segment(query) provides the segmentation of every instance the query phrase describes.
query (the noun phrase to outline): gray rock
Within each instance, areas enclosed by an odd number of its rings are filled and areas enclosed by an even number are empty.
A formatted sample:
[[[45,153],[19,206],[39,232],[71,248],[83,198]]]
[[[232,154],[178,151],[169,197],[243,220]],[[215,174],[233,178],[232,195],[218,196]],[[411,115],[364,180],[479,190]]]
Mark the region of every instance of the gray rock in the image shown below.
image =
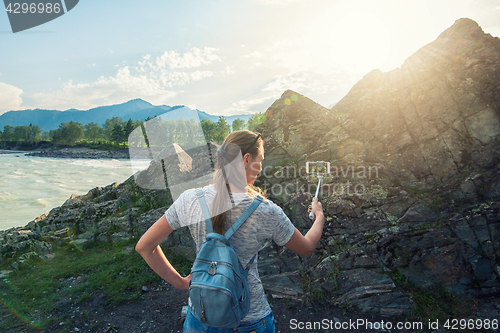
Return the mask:
[[[111,235],[111,242],[114,243],[126,242],[126,241],[130,240],[131,236],[128,232],[124,231],[120,231],[122,232],[115,233]]]

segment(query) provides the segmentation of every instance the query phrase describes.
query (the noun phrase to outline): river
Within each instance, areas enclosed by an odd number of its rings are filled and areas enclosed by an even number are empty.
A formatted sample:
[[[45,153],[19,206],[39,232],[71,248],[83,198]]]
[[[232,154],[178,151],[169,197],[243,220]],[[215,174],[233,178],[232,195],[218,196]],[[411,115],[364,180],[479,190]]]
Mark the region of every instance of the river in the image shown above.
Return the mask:
[[[98,186],[104,187],[115,182],[123,182],[132,175],[132,168],[129,160],[104,159],[65,159],[33,157],[27,157],[21,153],[17,154],[0,154],[0,230],[4,230],[12,227],[23,226],[39,216],[62,204],[73,194],[81,195],[86,193],[91,189]]]

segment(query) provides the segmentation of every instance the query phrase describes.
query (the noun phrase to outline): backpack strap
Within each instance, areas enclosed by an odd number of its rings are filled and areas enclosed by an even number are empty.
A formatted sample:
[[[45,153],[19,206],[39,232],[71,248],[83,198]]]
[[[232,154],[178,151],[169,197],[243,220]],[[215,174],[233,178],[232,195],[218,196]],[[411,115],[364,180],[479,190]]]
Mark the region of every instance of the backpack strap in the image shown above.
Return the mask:
[[[236,221],[225,234],[224,237],[228,240],[238,229],[255,210],[260,204],[263,200],[262,196],[258,195],[257,197],[252,203]]]
[[[263,200],[262,196],[258,195],[256,199],[252,203],[224,235],[225,239],[229,239],[255,210],[260,204]],[[197,197],[199,201],[206,224],[207,224],[208,232],[211,233],[213,232],[212,222],[205,199],[203,190],[201,188],[197,188],[196,191]]]
[[[255,210],[260,204],[263,200],[262,196],[258,195],[257,197],[252,203],[230,228],[225,234],[224,237],[228,240],[238,229]],[[257,255],[256,253],[251,260],[247,263],[246,269],[248,269],[252,263],[253,263]]]
[[[208,233],[212,233],[213,231],[211,218],[208,209],[204,195],[204,193],[202,189],[197,187],[196,191],[197,197],[200,203],[200,204],[205,221],[208,229]]]
[[[260,204],[263,200],[262,196],[258,195],[251,204],[245,211],[237,220],[225,234],[224,237],[228,240],[255,210]],[[200,188],[196,188],[196,192],[205,220],[208,229],[208,233],[213,233],[212,221],[208,209],[204,195],[204,191]],[[247,268],[253,263],[257,255],[256,253],[247,265]]]

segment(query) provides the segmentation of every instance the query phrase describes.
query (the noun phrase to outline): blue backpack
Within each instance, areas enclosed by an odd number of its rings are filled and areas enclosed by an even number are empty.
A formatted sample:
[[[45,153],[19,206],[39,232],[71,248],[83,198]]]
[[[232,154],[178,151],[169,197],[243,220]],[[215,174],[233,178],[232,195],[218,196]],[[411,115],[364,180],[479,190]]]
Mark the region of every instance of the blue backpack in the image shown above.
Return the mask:
[[[248,271],[255,258],[255,255],[244,270],[228,240],[262,202],[263,198],[259,195],[246,210],[243,214],[223,236],[213,232],[211,220],[202,189],[197,189],[196,191],[208,229],[206,240],[199,249],[191,271],[191,279],[189,287],[189,294],[191,302],[191,312],[201,322],[211,327],[224,329],[237,327],[248,312],[250,307],[250,295],[247,280]]]

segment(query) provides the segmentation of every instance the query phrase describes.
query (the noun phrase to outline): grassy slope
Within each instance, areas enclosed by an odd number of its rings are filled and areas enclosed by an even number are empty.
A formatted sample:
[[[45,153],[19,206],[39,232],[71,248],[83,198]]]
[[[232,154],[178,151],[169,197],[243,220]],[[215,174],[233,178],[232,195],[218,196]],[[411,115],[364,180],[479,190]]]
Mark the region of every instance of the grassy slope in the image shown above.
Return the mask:
[[[161,280],[147,265],[144,261],[133,249],[133,244],[94,244],[84,251],[80,251],[74,247],[70,246],[57,250],[55,259],[33,262],[25,265],[19,270],[8,275],[0,284],[0,299],[3,304],[0,314],[0,332],[10,332],[24,330],[30,327],[34,330],[42,329],[54,322],[66,322],[69,328],[70,320],[63,315],[57,315],[62,299],[71,299],[75,305],[84,307],[86,302],[96,293],[103,293],[109,308],[124,302],[133,301],[141,298],[141,287]],[[191,263],[176,255],[167,251],[167,257],[179,268],[181,273],[189,273]]]

